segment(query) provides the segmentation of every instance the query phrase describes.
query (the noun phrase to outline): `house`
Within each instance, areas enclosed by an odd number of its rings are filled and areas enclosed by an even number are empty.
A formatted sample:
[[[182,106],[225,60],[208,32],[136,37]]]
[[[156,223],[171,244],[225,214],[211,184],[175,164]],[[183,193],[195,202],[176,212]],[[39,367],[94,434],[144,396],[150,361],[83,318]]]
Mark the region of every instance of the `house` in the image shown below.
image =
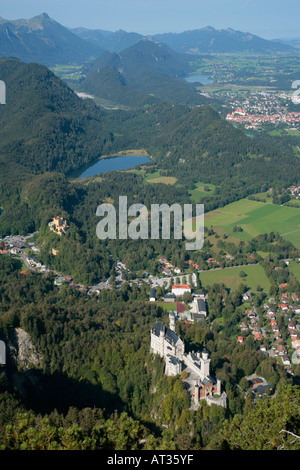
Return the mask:
[[[289,329],[289,331],[291,338],[297,338],[297,333],[295,329]]]
[[[283,310],[288,310],[288,304],[284,303],[279,303],[278,306],[279,307]]]
[[[298,337],[294,337],[291,339],[291,343],[293,348],[297,348],[300,347],[300,339]]]
[[[241,344],[244,344],[244,338],[242,336],[238,336],[238,337],[237,341]]]
[[[262,340],[263,339],[263,335],[260,333],[255,333],[254,338],[255,336],[255,340]]]
[[[177,298],[177,296],[181,296],[186,292],[190,292],[191,294],[191,288],[189,285],[183,284],[177,284],[172,286],[172,292]]]
[[[167,276],[170,276],[171,274],[171,269],[167,267],[163,267],[162,270],[163,274]]]
[[[27,262],[29,263],[31,267],[41,268],[42,266],[42,265],[41,261],[34,257],[30,256],[27,257]]]
[[[155,288],[151,288],[150,291],[149,299],[151,302],[155,302],[156,298],[156,292]]]
[[[288,366],[291,365],[289,358],[286,354],[282,356],[282,360],[283,364]]]
[[[175,302],[176,298],[174,294],[172,293],[168,293],[164,295],[164,302]]]
[[[240,326],[240,327],[242,331],[247,331],[249,328],[246,322],[242,322]]]
[[[275,317],[275,313],[270,309],[268,310],[266,315],[270,318],[274,318]]]
[[[287,350],[286,352],[286,347],[283,345],[278,345],[277,348],[278,354],[282,356],[285,354],[286,354]]]
[[[196,305],[197,313],[206,317],[207,313],[206,307],[205,300],[201,298],[198,298],[194,300],[194,302]]]

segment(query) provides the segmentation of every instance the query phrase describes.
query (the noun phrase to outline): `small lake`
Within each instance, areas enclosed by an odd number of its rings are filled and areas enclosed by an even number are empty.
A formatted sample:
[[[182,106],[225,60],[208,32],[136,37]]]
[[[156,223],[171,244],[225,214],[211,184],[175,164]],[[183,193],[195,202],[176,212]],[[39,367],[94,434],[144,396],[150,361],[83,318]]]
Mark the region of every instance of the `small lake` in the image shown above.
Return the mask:
[[[184,77],[186,81],[190,83],[199,82],[203,84],[203,85],[210,84],[214,82],[210,75],[202,74],[192,74],[185,77]]]
[[[113,171],[129,169],[133,168],[138,165],[146,163],[151,162],[151,158],[144,156],[122,156],[120,157],[116,157],[104,158],[100,159],[94,164],[83,172],[79,177],[82,178],[89,176],[94,176],[98,174]]]

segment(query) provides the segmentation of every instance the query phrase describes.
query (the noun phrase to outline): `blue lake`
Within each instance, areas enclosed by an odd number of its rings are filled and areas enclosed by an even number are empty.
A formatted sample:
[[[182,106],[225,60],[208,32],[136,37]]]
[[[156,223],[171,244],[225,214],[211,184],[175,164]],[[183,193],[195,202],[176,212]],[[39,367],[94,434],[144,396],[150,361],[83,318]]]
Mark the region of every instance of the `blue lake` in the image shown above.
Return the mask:
[[[141,156],[123,156],[119,157],[115,157],[105,158],[99,160],[93,165],[83,172],[80,176],[81,179],[88,176],[92,176],[110,171],[123,170],[133,168],[140,164],[151,162],[151,160],[149,157]]]
[[[211,75],[197,74],[192,74],[185,77],[185,79],[186,81],[191,83],[198,82],[202,83],[204,85],[213,83],[213,79],[209,76]]]

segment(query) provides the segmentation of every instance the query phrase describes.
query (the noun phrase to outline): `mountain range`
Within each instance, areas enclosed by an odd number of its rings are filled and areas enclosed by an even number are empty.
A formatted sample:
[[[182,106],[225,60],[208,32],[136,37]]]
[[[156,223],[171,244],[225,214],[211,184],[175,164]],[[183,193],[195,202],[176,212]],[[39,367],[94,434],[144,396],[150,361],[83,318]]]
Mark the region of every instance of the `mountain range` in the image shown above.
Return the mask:
[[[15,57],[27,62],[32,61],[50,66],[60,64],[81,64],[92,58],[98,57],[106,50],[119,53],[144,39],[151,38],[134,32],[128,32],[121,30],[114,32],[99,29],[91,30],[81,27],[69,29],[48,16],[47,12],[30,19],[8,20],[0,17],[0,57]],[[197,54],[232,52],[265,53],[291,52],[297,50],[290,45],[279,41],[266,40],[252,34],[228,29],[217,30],[212,27],[205,28],[179,33],[168,33],[153,35],[151,39],[165,44],[175,51],[184,53]]]
[[[292,52],[295,46],[291,43],[287,44],[280,40],[267,40],[253,34],[246,32],[236,31],[231,28],[218,30],[210,26],[199,29],[186,31],[179,33],[169,33],[157,34],[146,37],[136,33],[129,33],[122,30],[111,32],[99,30],[73,29],[74,33],[103,49],[113,52],[120,52],[144,38],[148,39],[152,39],[167,45],[175,51],[184,53],[195,54],[220,53],[240,52],[247,53],[264,53]]]

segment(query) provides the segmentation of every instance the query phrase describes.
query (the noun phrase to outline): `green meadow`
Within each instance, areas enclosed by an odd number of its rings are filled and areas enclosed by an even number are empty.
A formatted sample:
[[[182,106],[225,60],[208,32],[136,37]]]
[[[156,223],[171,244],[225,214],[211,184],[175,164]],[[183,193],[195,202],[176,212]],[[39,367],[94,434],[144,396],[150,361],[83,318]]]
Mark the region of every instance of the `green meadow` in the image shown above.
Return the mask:
[[[200,182],[197,182],[194,189],[190,190],[189,193],[191,199],[193,203],[200,203],[202,198],[206,196],[211,196],[214,194],[215,186],[212,184],[208,184]]]
[[[298,208],[285,206],[281,206],[266,202],[253,201],[247,199],[243,199],[216,210],[212,211],[205,214],[205,226],[219,227],[227,234],[241,240],[248,241],[254,237],[262,233],[278,232],[281,236],[290,241],[298,248],[300,248],[300,212]],[[236,225],[240,227],[244,230],[238,233],[233,230]]]
[[[292,261],[290,261],[289,265],[289,269],[293,274],[298,281],[300,282],[300,262]]]
[[[233,289],[237,289],[241,283],[245,284],[251,291],[256,291],[258,285],[266,291],[269,291],[270,287],[270,282],[266,275],[262,266],[260,265],[247,265],[249,266],[227,268],[221,269],[214,269],[200,273],[200,279],[204,287],[211,286],[215,283],[224,283],[228,288]],[[242,271],[246,273],[246,277],[239,276]]]

